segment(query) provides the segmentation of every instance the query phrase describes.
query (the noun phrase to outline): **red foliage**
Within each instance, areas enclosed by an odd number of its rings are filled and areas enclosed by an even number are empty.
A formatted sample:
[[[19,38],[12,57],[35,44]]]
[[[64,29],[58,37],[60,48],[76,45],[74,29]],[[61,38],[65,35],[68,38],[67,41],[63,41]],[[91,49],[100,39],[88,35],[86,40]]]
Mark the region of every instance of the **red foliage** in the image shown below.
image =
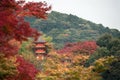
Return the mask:
[[[97,48],[96,42],[92,41],[84,41],[86,42],[81,42],[71,43],[67,43],[64,47],[63,49],[59,50],[58,49],[58,53],[72,53],[70,52],[74,53],[73,52],[86,54],[90,54],[94,53]]]
[[[16,55],[18,52],[19,47],[18,45],[14,45],[9,42],[14,39],[17,41],[21,42],[27,40],[28,37],[32,37],[36,39],[40,34],[38,31],[30,27],[30,24],[24,20],[24,17],[27,16],[35,16],[39,18],[46,18],[47,12],[48,11],[49,11],[51,7],[48,7],[46,3],[38,2],[40,3],[33,2],[25,3],[25,1],[23,0],[15,1],[17,0],[0,0],[0,54],[3,53],[7,57]],[[9,77],[5,80],[35,80],[34,78],[37,72],[37,71],[34,66],[26,61],[21,57],[17,57],[17,61],[16,63],[20,64],[17,67],[19,74],[17,75],[12,78],[8,76]]]
[[[51,7],[48,7],[46,3],[39,2],[39,3],[34,2],[24,3],[26,1],[22,0],[17,1],[13,0],[1,0],[0,3],[0,52],[4,53],[9,55],[7,51],[12,49],[8,42],[12,39],[14,39],[18,41],[22,41],[27,40],[28,37],[32,37],[37,38],[38,34],[39,35],[41,34],[39,33],[35,29],[31,28],[28,22],[25,22],[24,17],[27,16],[35,16],[41,18],[46,18],[47,11],[49,11]],[[11,52],[12,53],[10,50],[9,53]]]
[[[4,53],[5,57],[13,56],[16,55],[19,49],[18,47],[13,45],[7,44],[5,46],[5,44],[1,46],[0,47],[0,54],[3,53]]]
[[[46,12],[52,8],[50,7],[45,7],[48,5],[45,3],[40,2],[38,3],[33,2],[35,3],[32,2],[31,2],[27,3],[27,4],[23,6],[24,11],[25,9],[24,14],[31,16],[31,15],[35,15],[37,17],[42,18],[46,18],[47,16],[46,17]],[[31,5],[32,5],[32,6],[31,7]]]
[[[23,58],[19,56],[18,55],[17,60],[16,62],[20,65],[17,66],[17,68],[19,72],[19,73],[15,78],[14,76],[15,80],[19,79],[22,80],[35,80],[35,77],[37,73],[38,72],[34,66],[23,59]]]
[[[17,74],[13,76],[9,76],[4,79],[6,80],[35,80],[35,77],[38,72],[38,70],[30,63],[26,61],[21,57],[19,56],[17,56],[16,64],[19,64],[17,66],[18,74]]]

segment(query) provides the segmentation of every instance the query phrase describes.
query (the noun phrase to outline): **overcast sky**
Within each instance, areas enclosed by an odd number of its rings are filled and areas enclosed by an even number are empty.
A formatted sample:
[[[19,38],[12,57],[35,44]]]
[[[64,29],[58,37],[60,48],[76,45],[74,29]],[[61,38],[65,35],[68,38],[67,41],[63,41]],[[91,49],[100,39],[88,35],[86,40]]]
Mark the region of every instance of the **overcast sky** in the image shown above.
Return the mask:
[[[86,19],[99,24],[100,23],[104,25],[106,27],[115,28],[120,30],[120,0],[26,0],[29,1],[45,1],[51,5],[52,5],[52,10],[64,13],[71,14],[75,15],[81,18]]]

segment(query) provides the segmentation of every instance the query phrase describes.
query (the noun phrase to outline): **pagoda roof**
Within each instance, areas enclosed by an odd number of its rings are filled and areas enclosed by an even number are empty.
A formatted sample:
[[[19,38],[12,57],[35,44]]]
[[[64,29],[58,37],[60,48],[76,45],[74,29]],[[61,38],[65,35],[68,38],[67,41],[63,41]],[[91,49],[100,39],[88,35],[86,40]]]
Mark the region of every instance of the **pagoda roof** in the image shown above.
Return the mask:
[[[35,42],[36,43],[45,43],[46,42],[42,37],[41,35]]]
[[[35,53],[45,53],[45,51],[43,50],[36,50]]]

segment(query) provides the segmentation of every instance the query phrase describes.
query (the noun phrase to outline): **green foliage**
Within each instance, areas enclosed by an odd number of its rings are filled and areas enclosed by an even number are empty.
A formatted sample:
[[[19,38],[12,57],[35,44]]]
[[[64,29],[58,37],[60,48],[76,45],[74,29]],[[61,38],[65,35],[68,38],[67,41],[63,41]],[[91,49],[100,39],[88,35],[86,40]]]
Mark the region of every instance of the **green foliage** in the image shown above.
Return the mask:
[[[103,57],[109,56],[113,55],[111,56],[120,56],[120,39],[119,38],[115,38],[112,36],[108,34],[104,34],[106,35],[101,36],[97,41],[98,46],[100,46],[93,55],[91,55],[89,59],[87,61],[85,65],[85,66],[89,66],[96,60]]]
[[[110,54],[109,50],[105,47],[99,47],[94,54],[92,54],[88,60],[86,62],[85,66],[89,66],[93,64],[93,62],[100,58],[107,56],[111,55]]]
[[[116,38],[108,34],[106,34],[104,35],[97,40],[97,44],[101,47],[106,47],[109,51],[110,56],[111,55],[118,56],[120,55],[120,38]]]
[[[106,34],[102,36],[97,40],[97,44],[101,47],[108,47],[108,45],[110,42],[112,38],[112,36],[108,34]]]
[[[27,41],[23,41],[19,50],[19,54],[26,53],[26,54],[30,52],[33,52],[32,48],[33,50],[33,41],[34,40],[30,39]]]
[[[87,61],[85,66],[88,66],[93,65],[94,67],[94,69],[93,70],[98,73],[100,73],[103,79],[101,80],[120,80],[120,74],[119,76],[120,70],[120,58],[119,60],[120,54],[120,38],[116,38],[108,34],[106,34],[104,35],[97,40],[97,44],[100,46],[94,54],[90,56],[90,57]]]
[[[24,57],[25,60],[33,64],[36,68],[40,70],[41,68],[42,70],[41,62],[37,60],[35,54],[33,52],[33,42],[30,38],[29,41],[24,41],[21,46],[19,53],[20,54]]]
[[[48,36],[45,34],[42,36],[45,41],[49,43],[52,43],[53,38],[50,36]]]
[[[120,73],[119,75],[120,71],[120,61],[119,57],[117,58],[112,56],[110,57],[105,58],[107,59],[103,58],[105,59],[101,61],[104,61],[102,62],[104,66],[103,66],[102,70],[103,69],[105,70],[101,72],[101,76],[103,77],[103,80],[120,80]],[[98,61],[100,61],[99,59]],[[99,68],[99,70],[100,70],[100,69]]]
[[[109,43],[108,47],[107,47],[110,52],[110,54],[116,56],[120,56],[120,39],[118,38],[113,38]]]
[[[99,59],[94,62],[94,71],[100,73],[105,71],[109,69],[110,69],[110,64],[117,59],[113,56],[109,56],[107,57],[103,57]]]

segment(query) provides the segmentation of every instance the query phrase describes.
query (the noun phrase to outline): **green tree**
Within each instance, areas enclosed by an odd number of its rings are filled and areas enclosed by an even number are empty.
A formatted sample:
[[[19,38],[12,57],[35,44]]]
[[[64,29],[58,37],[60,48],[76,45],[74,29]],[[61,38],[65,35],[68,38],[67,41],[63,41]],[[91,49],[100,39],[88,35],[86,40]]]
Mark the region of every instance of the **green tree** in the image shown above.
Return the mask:
[[[88,60],[86,62],[85,66],[89,66],[93,64],[93,62],[94,62],[98,59],[103,57],[110,56],[110,54],[109,50],[105,47],[99,47],[94,54],[92,54]]]
[[[120,80],[120,61],[119,56],[117,59],[116,57],[116,61],[115,59],[112,63],[109,64],[109,68],[103,72],[102,73],[103,80]]]
[[[97,40],[97,44],[101,47],[108,47],[108,45],[112,38],[112,36],[108,34],[106,34],[104,35]]]
[[[110,54],[116,56],[120,56],[120,39],[116,38],[114,38],[109,42],[108,47],[107,47],[110,52]]]

